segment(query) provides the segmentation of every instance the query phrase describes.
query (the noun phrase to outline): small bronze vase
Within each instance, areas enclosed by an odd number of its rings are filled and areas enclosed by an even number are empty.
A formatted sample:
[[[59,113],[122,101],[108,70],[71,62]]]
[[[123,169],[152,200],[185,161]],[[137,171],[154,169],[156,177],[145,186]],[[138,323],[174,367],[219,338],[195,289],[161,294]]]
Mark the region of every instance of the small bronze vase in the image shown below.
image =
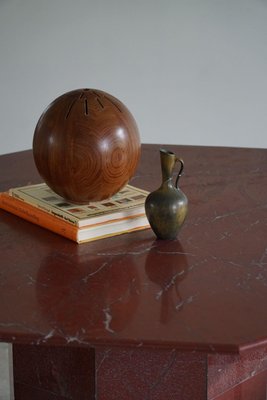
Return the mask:
[[[177,158],[174,153],[160,148],[160,152],[162,175],[162,183],[159,189],[150,193],[147,198],[145,204],[146,215],[153,231],[159,239],[175,239],[185,220],[188,208],[188,201],[186,195],[178,188],[178,182],[183,170],[184,166],[183,160]],[[180,169],[176,179],[175,186],[173,183],[173,171],[177,160],[180,164]]]

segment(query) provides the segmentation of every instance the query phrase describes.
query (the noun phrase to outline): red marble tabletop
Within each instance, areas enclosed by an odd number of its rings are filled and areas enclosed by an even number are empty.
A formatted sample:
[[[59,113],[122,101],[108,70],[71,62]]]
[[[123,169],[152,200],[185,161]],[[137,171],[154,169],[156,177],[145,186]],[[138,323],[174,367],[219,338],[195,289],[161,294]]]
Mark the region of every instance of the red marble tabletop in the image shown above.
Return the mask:
[[[151,230],[134,233],[90,243],[79,245],[0,210],[0,339],[7,342],[41,344],[62,344],[95,346],[99,344],[140,346],[153,345],[183,349],[193,349],[211,352],[236,352],[267,344],[267,150],[164,145],[185,160],[185,172],[180,181],[180,187],[187,194],[189,201],[189,215],[177,241],[158,241]],[[0,190],[41,181],[34,166],[31,151],[0,156]],[[159,159],[159,145],[143,145],[140,165],[131,183],[148,190],[154,190],[160,185],[161,177]]]

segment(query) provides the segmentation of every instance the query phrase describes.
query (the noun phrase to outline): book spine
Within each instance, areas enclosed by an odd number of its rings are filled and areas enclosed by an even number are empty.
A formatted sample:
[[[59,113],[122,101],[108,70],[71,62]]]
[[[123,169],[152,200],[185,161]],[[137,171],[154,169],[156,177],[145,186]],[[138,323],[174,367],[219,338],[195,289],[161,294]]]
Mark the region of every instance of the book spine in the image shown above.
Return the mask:
[[[49,214],[42,210],[7,194],[1,192],[0,197],[0,208],[24,219],[39,226],[47,229],[51,231],[67,238],[73,241],[77,242],[77,228],[60,219],[53,216],[54,215]]]
[[[63,220],[76,226],[77,226],[78,222],[76,218],[57,209],[56,211],[50,208],[46,203],[41,203],[43,202],[39,201],[31,196],[29,196],[25,193],[22,194],[17,192],[14,188],[14,190],[11,189],[9,192],[10,196],[11,196],[20,200],[21,201],[25,202],[26,204],[30,204],[35,207],[41,210],[43,210],[47,213],[51,214],[52,216],[57,217]]]

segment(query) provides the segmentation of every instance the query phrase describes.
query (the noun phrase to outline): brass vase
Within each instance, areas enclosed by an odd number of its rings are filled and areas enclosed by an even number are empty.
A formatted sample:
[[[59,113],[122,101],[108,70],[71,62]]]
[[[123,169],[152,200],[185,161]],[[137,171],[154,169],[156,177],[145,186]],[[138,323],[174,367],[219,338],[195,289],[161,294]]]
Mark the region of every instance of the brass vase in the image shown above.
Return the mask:
[[[178,233],[182,226],[186,217],[188,209],[188,201],[186,195],[182,192],[178,186],[179,179],[183,171],[184,163],[182,159],[177,158],[173,152],[162,149],[160,149],[160,153],[162,176],[162,183],[159,189],[150,193],[147,198],[145,204],[146,215],[153,231],[159,239],[169,239],[171,240],[177,238]],[[173,183],[173,179],[174,169],[176,162],[180,162],[180,168],[175,183]]]

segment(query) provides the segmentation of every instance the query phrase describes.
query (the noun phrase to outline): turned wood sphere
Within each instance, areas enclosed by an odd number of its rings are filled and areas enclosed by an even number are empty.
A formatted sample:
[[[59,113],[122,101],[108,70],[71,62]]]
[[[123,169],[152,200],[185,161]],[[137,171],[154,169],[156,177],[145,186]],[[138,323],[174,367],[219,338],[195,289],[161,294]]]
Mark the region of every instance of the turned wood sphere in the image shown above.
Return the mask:
[[[33,153],[36,166],[42,178],[52,190],[67,200],[79,204],[85,204],[91,201],[98,201],[109,198],[120,190],[134,174],[140,157],[140,139],[136,123],[132,115],[123,103],[109,94],[99,90],[91,89],[78,89],[64,94],[53,101],[42,114],[35,129],[33,140]]]

